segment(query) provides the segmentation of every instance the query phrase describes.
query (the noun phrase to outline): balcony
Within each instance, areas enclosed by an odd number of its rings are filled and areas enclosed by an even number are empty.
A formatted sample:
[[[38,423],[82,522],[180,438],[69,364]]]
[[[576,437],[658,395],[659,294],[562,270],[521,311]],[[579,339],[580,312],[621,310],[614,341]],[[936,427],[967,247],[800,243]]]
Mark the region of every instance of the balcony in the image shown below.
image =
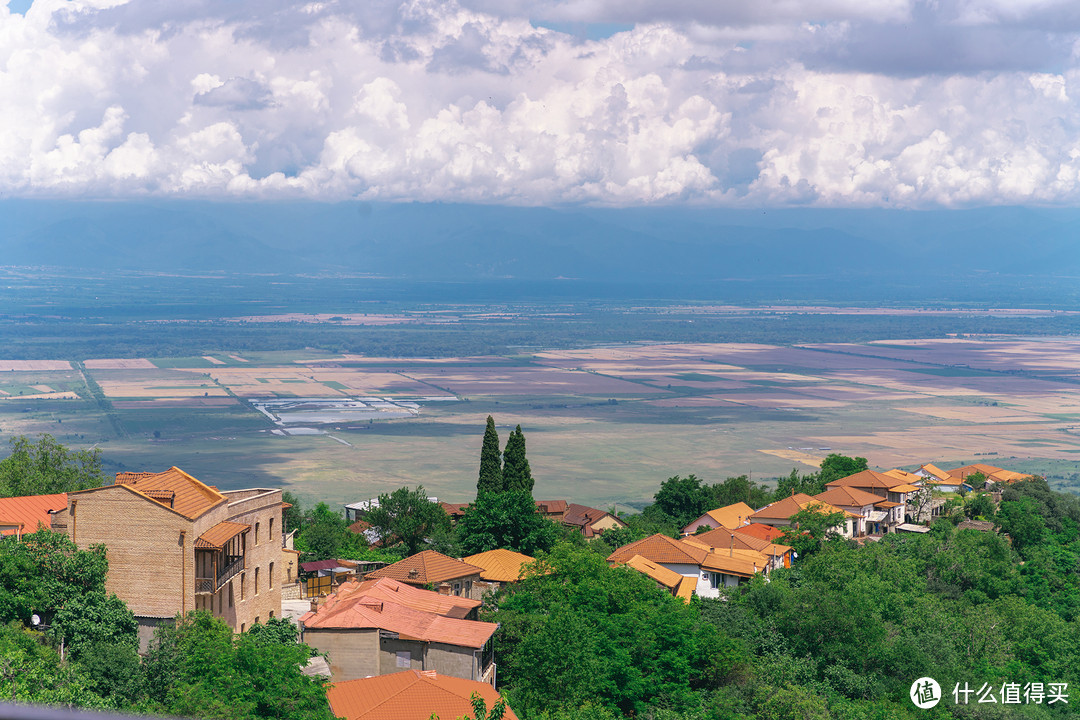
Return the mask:
[[[226,583],[237,574],[245,568],[245,559],[243,555],[219,555],[212,560],[212,566],[215,571],[209,577],[196,576],[195,583],[195,594],[214,594]]]

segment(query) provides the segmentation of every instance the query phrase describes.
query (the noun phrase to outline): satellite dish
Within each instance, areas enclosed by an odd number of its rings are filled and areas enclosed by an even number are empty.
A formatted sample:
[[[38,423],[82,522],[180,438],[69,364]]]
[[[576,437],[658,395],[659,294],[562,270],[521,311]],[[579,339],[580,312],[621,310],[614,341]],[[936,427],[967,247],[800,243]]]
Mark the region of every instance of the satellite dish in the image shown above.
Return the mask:
[[[32,626],[37,627],[41,625],[42,621],[39,615],[35,613],[31,615],[30,621]]]

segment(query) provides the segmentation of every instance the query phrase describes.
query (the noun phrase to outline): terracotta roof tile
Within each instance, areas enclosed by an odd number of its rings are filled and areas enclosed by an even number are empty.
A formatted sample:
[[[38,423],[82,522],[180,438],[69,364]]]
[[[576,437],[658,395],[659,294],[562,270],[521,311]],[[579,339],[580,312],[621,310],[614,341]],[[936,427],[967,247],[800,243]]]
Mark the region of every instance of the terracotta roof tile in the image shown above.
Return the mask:
[[[522,567],[534,563],[535,559],[526,555],[505,549],[495,549],[493,550],[463,558],[463,562],[482,568],[481,579],[489,581],[502,582],[514,582],[520,580],[522,576]]]
[[[17,497],[11,498],[0,498],[0,524],[18,526],[18,534],[32,533],[38,530],[39,524],[49,529],[51,522],[50,510],[67,510],[67,497],[65,493],[55,494]],[[17,534],[15,529],[0,531],[0,535],[11,534]]]
[[[334,593],[316,610],[305,614],[299,619],[307,629],[378,629],[398,633],[401,637],[428,642],[435,642],[479,649],[489,640],[499,626],[495,623],[481,622],[449,617],[396,602],[384,592],[368,592],[355,587],[344,593]]]
[[[770,525],[761,523],[753,523],[753,524],[735,529],[736,533],[763,539],[772,542],[783,537],[783,531]]]
[[[685,576],[651,561],[639,555],[634,555],[622,564],[644,574],[674,593]]]
[[[196,539],[195,544],[195,549],[208,549],[219,550],[230,540],[237,535],[250,529],[250,525],[239,523],[225,521],[217,524],[205,532]]]
[[[826,488],[837,487],[873,488],[887,490],[906,483],[890,475],[870,470],[865,470],[860,472],[828,483]]]
[[[951,480],[949,474],[945,471],[932,464],[924,464],[920,469],[925,471],[938,480]]]
[[[481,601],[459,596],[445,595],[420,588],[389,578],[380,578],[374,580],[350,581],[341,585],[335,594],[339,603],[347,602],[351,598],[370,597],[407,606],[415,610],[434,613],[448,617],[462,618],[481,605]]]
[[[636,554],[656,563],[667,564],[685,564],[700,565],[708,551],[681,542],[662,534],[656,534],[649,537],[629,544],[619,548],[607,557],[608,563],[624,563]]]
[[[535,503],[539,512],[545,512],[548,514],[562,514],[566,512],[568,507],[568,504],[566,500],[536,500]]]
[[[875,504],[883,500],[881,496],[853,487],[836,486],[830,487],[825,491],[812,497],[835,506],[858,507]]]
[[[756,518],[767,519],[789,519],[792,515],[811,507],[817,507],[819,512],[827,513],[842,512],[847,516],[853,516],[850,513],[813,497],[802,493],[795,493],[794,495],[775,502],[756,512],[751,516],[752,520]]]
[[[407,583],[420,585],[441,582],[481,574],[484,568],[465,563],[432,550],[426,550],[417,554],[367,574],[367,578],[389,577]]]
[[[168,470],[159,473],[131,472],[117,473],[115,484],[132,490],[152,501],[172,510],[189,519],[196,519],[214,507],[227,501],[227,497],[217,490],[203,483],[174,466]],[[98,491],[104,488],[95,488],[71,494],[89,493]],[[172,500],[168,499],[168,493],[172,493]]]
[[[334,715],[349,720],[429,720],[433,713],[444,720],[473,715],[471,697],[474,692],[482,695],[489,709],[498,701],[499,693],[489,684],[421,671],[409,670],[403,672],[337,683],[327,688],[327,696]],[[508,706],[503,716],[505,720],[519,720]]]

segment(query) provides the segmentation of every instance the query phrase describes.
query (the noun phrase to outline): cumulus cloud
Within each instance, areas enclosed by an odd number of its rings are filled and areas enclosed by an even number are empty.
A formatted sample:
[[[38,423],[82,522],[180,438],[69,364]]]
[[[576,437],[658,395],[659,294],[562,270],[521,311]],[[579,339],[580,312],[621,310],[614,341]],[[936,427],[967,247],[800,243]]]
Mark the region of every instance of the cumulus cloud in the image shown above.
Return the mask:
[[[614,205],[645,203],[875,205],[911,207],[995,203],[1075,203],[1080,195],[1080,161],[1076,13],[1065,1],[835,0],[741,3],[590,0],[497,3],[480,0],[350,0],[129,3],[119,0],[36,0],[24,16],[0,10],[0,190],[8,195],[279,197]],[[538,21],[625,24],[629,29],[594,41],[540,27]]]

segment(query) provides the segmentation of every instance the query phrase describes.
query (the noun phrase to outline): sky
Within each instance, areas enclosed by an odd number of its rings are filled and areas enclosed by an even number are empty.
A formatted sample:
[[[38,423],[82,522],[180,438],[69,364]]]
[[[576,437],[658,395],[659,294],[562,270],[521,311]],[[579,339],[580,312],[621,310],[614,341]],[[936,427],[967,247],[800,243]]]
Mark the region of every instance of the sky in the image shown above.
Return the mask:
[[[997,205],[1076,206],[1080,198],[1080,5],[1073,0],[459,0],[289,2],[285,0],[12,0],[0,13],[0,198],[150,198],[281,199],[448,202],[541,206],[689,205],[711,207],[949,208]]]

